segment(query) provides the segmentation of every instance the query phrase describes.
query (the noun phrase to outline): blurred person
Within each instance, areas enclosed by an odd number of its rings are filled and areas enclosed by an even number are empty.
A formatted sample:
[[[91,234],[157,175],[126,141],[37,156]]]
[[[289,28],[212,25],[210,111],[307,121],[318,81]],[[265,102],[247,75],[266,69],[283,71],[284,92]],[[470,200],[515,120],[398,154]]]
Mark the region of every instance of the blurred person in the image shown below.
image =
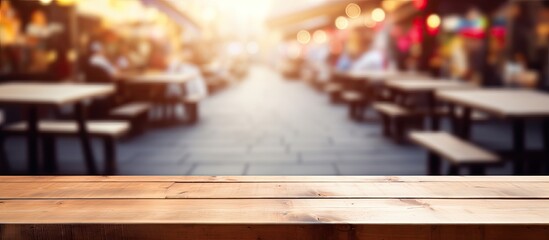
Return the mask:
[[[384,70],[384,64],[385,58],[382,51],[379,47],[374,46],[374,37],[372,32],[368,30],[363,36],[362,41],[362,47],[360,47],[363,52],[358,58],[351,66],[350,71],[354,72],[371,71],[379,71]]]
[[[63,30],[59,24],[53,24],[48,23],[47,15],[41,10],[36,10],[32,12],[31,19],[26,28],[25,35],[26,33],[28,43],[33,46],[41,46],[47,42],[45,41],[53,35]]]
[[[200,96],[205,96],[208,94],[206,85],[203,77],[200,70],[196,65],[192,63],[192,52],[186,48],[180,55],[173,54],[170,58],[167,69],[167,72],[171,73],[184,74],[192,74],[194,77],[190,81],[186,82],[185,89],[182,89],[180,85],[175,84],[169,85],[166,94],[169,97],[181,96],[185,95]]]
[[[117,77],[119,73],[118,67],[109,59],[102,43],[98,41],[93,41],[90,46],[90,50],[91,54],[88,61],[90,68],[87,74],[88,81],[97,82],[114,81]]]
[[[21,64],[20,63],[21,55],[14,46],[22,43],[21,26],[21,21],[16,11],[12,6],[9,0],[0,1],[0,47],[2,51],[0,51],[0,73],[7,73],[14,72],[18,70]]]
[[[20,29],[21,25],[21,21],[16,11],[12,6],[10,0],[0,1],[0,45],[3,46],[8,45],[12,45],[17,43],[20,37],[21,33]]]
[[[165,96],[168,99],[177,99],[192,98],[196,97],[200,98],[208,95],[208,90],[204,79],[201,73],[200,68],[195,65],[192,60],[193,53],[188,49],[184,49],[181,54],[172,54],[168,60],[167,73],[184,74],[189,74],[193,77],[183,85],[177,84],[167,84]],[[175,106],[175,111],[177,115],[182,115],[184,111],[182,105],[179,104]]]
[[[49,24],[45,13],[41,10],[34,10],[31,15],[31,19],[26,28],[25,32],[27,39],[27,43],[31,48],[31,62],[27,71],[30,72],[42,72],[47,70],[50,63],[56,59],[57,53],[48,49],[48,41],[51,36],[62,30],[61,26],[54,24]]]

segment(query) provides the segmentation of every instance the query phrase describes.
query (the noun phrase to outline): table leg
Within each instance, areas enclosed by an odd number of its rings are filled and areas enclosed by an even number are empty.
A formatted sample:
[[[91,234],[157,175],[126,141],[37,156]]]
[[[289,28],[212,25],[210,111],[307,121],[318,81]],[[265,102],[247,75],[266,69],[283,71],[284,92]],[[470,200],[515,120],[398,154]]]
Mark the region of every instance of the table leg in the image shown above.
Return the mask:
[[[461,118],[461,122],[460,120],[458,129],[460,134],[458,135],[462,138],[466,140],[470,139],[471,131],[471,109],[467,107],[464,107],[463,110]]]
[[[520,175],[524,173],[524,163],[523,159],[525,148],[525,130],[524,121],[521,119],[514,119],[512,125],[513,123],[513,147],[514,151],[513,166],[514,164],[513,173],[516,175]]]
[[[435,94],[434,92],[430,92],[428,95],[428,116],[430,119],[430,129],[436,131],[438,131],[440,128],[440,121],[438,116],[436,112],[436,101]]]
[[[450,103],[449,105],[448,103],[448,112],[450,119],[451,130],[454,135],[459,136],[460,132],[459,131],[459,119],[456,113],[456,109],[455,105]]]
[[[79,134],[79,136],[81,143],[88,172],[90,174],[96,174],[97,172],[90,139],[89,133],[87,129],[86,120],[86,112],[85,108],[82,103],[77,103],[75,107]]]
[[[44,165],[44,168],[47,173],[54,173],[58,170],[57,159],[56,138],[52,136],[42,136],[42,153]]]
[[[549,174],[549,119],[544,119],[542,124],[543,124],[542,128],[543,128],[542,132],[543,136],[543,144],[545,159],[545,173],[548,174]]]
[[[38,110],[36,106],[29,106],[28,111],[27,122],[28,126],[27,139],[27,147],[28,167],[28,171],[32,174],[38,173]]]

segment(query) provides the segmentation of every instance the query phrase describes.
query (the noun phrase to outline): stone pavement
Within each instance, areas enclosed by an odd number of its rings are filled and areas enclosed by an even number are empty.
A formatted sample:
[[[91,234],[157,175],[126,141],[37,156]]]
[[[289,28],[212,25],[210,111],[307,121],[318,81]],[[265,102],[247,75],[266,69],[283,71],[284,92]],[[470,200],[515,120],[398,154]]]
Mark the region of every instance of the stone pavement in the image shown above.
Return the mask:
[[[346,106],[329,104],[327,96],[317,92],[302,82],[286,80],[272,70],[265,67],[253,67],[247,79],[205,100],[201,105],[201,122],[192,126],[180,126],[151,129],[142,135],[120,142],[118,149],[119,174],[126,175],[421,175],[425,174],[425,152],[412,145],[397,145],[382,137],[379,122],[356,123],[348,120]],[[78,141],[70,139],[60,139],[59,148],[60,174],[86,174]],[[484,144],[502,148],[510,146],[510,134],[508,125],[495,123],[475,126],[475,139]],[[6,146],[10,160],[17,173],[23,173],[26,165],[23,138],[10,138]],[[500,168],[489,169],[489,174],[510,174],[509,164]],[[97,163],[102,167],[101,144],[95,143]],[[541,141],[534,132],[532,141],[535,145]]]

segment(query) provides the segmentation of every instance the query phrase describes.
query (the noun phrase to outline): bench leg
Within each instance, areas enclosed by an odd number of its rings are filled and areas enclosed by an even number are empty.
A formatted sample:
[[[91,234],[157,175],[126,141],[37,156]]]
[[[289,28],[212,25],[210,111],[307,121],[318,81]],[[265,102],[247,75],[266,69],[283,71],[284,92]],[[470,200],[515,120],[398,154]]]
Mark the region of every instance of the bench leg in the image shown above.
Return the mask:
[[[188,116],[189,123],[191,123],[192,124],[197,122],[198,120],[199,109],[198,108],[198,103],[194,102],[190,103],[186,103],[184,104],[186,113]]]
[[[382,114],[381,116],[382,120],[382,127],[383,135],[386,137],[390,137],[391,135],[391,123],[390,118],[386,115]]]
[[[470,169],[470,174],[473,175],[485,175],[485,167],[483,166],[471,166]]]
[[[78,103],[75,107],[78,126],[79,132],[79,136],[84,154],[85,162],[86,162],[87,170],[89,174],[96,174],[97,172],[94,159],[89,132],[88,133],[86,122],[86,112],[82,103]]]
[[[448,169],[448,175],[459,175],[459,167],[454,165],[450,165]]]
[[[350,102],[348,106],[349,106],[348,110],[349,110],[348,112],[350,119],[356,119],[356,109],[357,111],[356,107],[357,107],[355,103],[354,102]]]
[[[549,119],[545,119],[542,124],[544,125],[542,125],[543,131],[542,129],[543,139],[543,144],[545,159],[545,174],[549,174]]]
[[[524,174],[525,164],[523,156],[525,148],[525,126],[523,121],[519,119],[515,119],[513,122],[513,147],[515,154],[513,161],[514,168],[512,172],[516,175],[520,175]]]
[[[107,137],[103,139],[104,146],[105,162],[105,174],[107,175],[111,175],[116,174],[116,145],[115,140],[111,137]]]
[[[52,173],[56,172],[58,168],[57,159],[56,139],[52,136],[43,136],[42,139],[42,146],[44,166],[47,173]]]
[[[428,152],[428,167],[427,171],[428,175],[440,175],[440,170],[441,160],[439,156],[434,153],[430,152]]]
[[[3,173],[9,173],[10,169],[10,164],[9,164],[5,150],[4,140],[4,136],[0,135],[0,174]]]
[[[405,127],[405,122],[403,118],[399,117],[398,117],[394,119],[394,128],[395,126],[394,136],[393,136],[396,141],[400,143],[404,141]]]
[[[28,169],[31,174],[35,174],[38,173],[39,164],[38,159],[38,109],[34,106],[30,106],[28,110],[27,122],[28,126],[27,139],[27,149],[28,165]]]

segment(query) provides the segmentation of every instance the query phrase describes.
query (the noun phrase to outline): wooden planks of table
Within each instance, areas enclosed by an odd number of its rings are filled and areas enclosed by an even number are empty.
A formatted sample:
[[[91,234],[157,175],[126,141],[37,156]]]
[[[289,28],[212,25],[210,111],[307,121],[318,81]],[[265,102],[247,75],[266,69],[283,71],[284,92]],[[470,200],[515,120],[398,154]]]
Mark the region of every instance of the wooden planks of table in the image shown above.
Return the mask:
[[[235,177],[101,176],[6,176],[0,178],[0,238],[7,239],[376,239],[549,239],[549,177],[537,176],[503,177],[432,177],[332,176],[286,177],[266,176],[262,177],[246,176]]]

